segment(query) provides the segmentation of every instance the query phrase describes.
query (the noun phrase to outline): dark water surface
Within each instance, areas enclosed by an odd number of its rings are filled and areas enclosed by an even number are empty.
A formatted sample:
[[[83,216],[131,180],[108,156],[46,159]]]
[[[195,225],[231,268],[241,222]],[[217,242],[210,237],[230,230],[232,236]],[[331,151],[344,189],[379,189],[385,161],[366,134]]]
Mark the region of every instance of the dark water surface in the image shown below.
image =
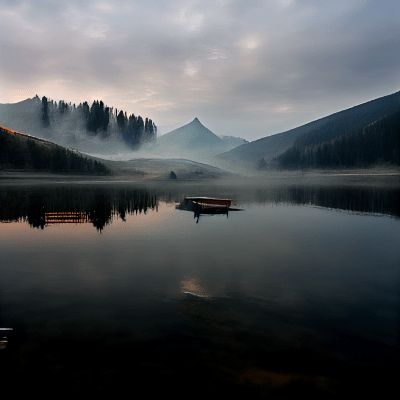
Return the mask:
[[[400,316],[400,235],[399,190],[340,187],[269,187],[251,189],[186,186],[142,187],[132,184],[107,185],[82,184],[42,186],[0,186],[0,328],[14,328],[0,333],[5,336],[0,351],[3,382],[18,392],[54,393],[117,394],[128,388],[133,396],[145,388],[148,394],[164,395],[172,392],[175,398],[199,398],[242,394],[252,398],[291,398],[305,394],[310,398],[362,397],[367,398],[394,398],[398,371]],[[185,196],[233,198],[238,210],[222,215],[199,215],[178,208]]]

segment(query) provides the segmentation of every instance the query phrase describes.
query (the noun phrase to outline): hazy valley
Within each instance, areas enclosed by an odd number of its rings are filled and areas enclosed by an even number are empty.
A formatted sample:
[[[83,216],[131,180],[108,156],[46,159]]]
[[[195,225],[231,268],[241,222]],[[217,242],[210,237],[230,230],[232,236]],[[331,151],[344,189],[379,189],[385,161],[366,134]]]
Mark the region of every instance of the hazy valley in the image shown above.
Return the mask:
[[[22,169],[58,172],[78,172],[65,161],[63,168],[58,156],[58,167],[53,167],[50,161],[32,161],[32,147],[23,144],[24,140],[36,143],[37,149],[53,143],[84,154],[95,162],[105,164],[108,168],[98,169],[97,173],[108,174],[167,178],[172,170],[179,169],[178,179],[193,179],[209,177],[225,176],[231,172],[247,175],[256,175],[263,171],[277,171],[282,170],[370,168],[377,165],[395,168],[399,165],[400,91],[334,114],[291,130],[273,135],[251,142],[232,136],[219,137],[208,129],[196,118],[192,122],[161,136],[157,136],[157,128],[151,119],[138,117],[114,110],[97,101],[89,108],[86,102],[76,107],[60,101],[58,105],[44,97],[42,101],[37,97],[14,104],[0,104],[0,125],[4,127],[0,152],[2,169]],[[6,139],[8,129],[32,136],[17,143],[16,139]],[[79,173],[93,173],[93,169],[82,167]],[[51,158],[48,149],[40,159]],[[39,141],[34,138],[40,138],[46,141]]]

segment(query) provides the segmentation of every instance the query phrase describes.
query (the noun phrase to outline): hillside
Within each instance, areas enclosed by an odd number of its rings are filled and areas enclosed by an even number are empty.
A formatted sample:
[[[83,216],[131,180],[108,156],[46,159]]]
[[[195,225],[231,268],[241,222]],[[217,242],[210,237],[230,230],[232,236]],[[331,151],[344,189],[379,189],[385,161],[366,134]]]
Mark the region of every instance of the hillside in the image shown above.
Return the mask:
[[[0,175],[6,173],[8,177],[16,176],[20,178],[27,177],[43,176],[43,174],[51,174],[92,175],[109,175],[111,179],[145,179],[149,180],[156,179],[166,180],[171,178],[171,170],[176,175],[178,180],[197,180],[218,178],[232,176],[230,173],[211,166],[187,160],[177,159],[139,159],[128,161],[116,161],[104,160],[84,155],[43,139],[39,139],[25,134],[0,127]]]
[[[335,139],[315,143],[307,138],[301,138],[291,147],[272,161],[272,166],[279,169],[322,168],[337,168],[370,167],[376,164],[383,164],[400,165],[400,159],[399,155],[400,147],[400,110],[376,120],[372,123],[343,135],[333,138]],[[317,141],[318,137],[313,139]]]
[[[0,127],[0,170],[19,170],[30,171],[74,174],[97,175],[110,175],[112,171],[99,161],[85,157],[77,152],[63,147],[53,143],[2,127]]]
[[[273,159],[283,153],[295,144],[296,140],[313,145],[331,140],[342,135],[357,131],[359,129],[370,124],[388,114],[400,110],[400,91],[396,93],[370,101],[343,111],[338,112],[328,116],[282,133],[272,135],[238,147],[225,153],[219,154],[216,158],[220,165],[235,170],[242,168],[253,170],[257,168],[263,159],[264,166],[270,164]]]

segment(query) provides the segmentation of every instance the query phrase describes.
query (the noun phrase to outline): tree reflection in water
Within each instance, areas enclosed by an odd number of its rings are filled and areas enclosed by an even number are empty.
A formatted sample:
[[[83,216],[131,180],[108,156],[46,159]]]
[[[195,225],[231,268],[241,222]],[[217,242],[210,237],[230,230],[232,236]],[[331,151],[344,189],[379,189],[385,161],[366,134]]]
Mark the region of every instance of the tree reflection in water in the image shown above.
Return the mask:
[[[48,187],[44,188],[31,188],[7,189],[2,191],[0,218],[1,222],[14,221],[27,221],[31,227],[44,229],[48,225],[60,223],[86,223],[91,222],[100,233],[105,226],[112,222],[113,218],[119,217],[124,221],[127,214],[146,213],[148,209],[154,210],[157,205],[157,199],[155,194],[145,190],[110,189],[105,187],[86,189],[78,187]]]
[[[56,185],[41,187],[1,187],[0,192],[0,222],[27,221],[31,227],[44,229],[47,225],[59,223],[91,223],[99,232],[115,218],[119,218],[125,221],[127,215],[142,213],[146,214],[148,209],[157,210],[159,201],[172,201],[179,204],[176,208],[180,210],[186,210],[194,212],[194,218],[198,220],[201,215],[227,215],[236,209],[223,207],[201,207],[194,203],[184,201],[185,197],[191,195],[194,191],[202,195],[201,188],[159,189],[113,186],[113,185],[90,187]],[[369,213],[389,215],[396,218],[400,217],[399,189],[385,189],[342,187],[299,186],[284,186],[280,187],[253,188],[244,190],[237,187],[230,188],[229,192],[240,204],[261,203],[308,205],[360,213]],[[218,197],[227,197],[222,189],[216,189],[214,195]]]

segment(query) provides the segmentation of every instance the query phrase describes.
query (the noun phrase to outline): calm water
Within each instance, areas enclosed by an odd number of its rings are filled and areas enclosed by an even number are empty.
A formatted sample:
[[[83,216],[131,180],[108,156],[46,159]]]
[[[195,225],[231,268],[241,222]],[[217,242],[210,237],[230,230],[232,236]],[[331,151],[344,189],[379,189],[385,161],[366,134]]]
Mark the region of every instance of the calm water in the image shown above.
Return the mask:
[[[0,328],[9,327],[0,352],[4,381],[18,390],[40,388],[46,375],[46,389],[93,393],[104,391],[115,394],[122,387],[143,388],[159,394],[174,390],[175,397],[236,394],[282,398],[305,392],[310,398],[333,397],[356,393],[364,397],[390,398],[396,382],[399,348],[400,314],[399,284],[400,236],[399,191],[324,187],[279,187],[242,190],[234,187],[214,188],[183,186],[146,188],[131,184],[107,185],[82,184],[73,186],[0,186]],[[235,199],[235,211],[219,215],[198,215],[179,206],[185,197],[200,195]]]

